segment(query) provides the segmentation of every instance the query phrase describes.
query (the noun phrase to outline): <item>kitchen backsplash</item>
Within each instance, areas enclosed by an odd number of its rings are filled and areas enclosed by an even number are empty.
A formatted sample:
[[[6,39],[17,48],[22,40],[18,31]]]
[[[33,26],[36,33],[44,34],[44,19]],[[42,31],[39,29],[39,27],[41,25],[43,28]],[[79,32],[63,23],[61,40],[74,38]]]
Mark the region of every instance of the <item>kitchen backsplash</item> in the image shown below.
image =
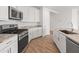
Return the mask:
[[[35,26],[39,24],[36,22],[27,22],[15,21],[0,21],[0,25],[5,24],[18,24],[18,26]]]

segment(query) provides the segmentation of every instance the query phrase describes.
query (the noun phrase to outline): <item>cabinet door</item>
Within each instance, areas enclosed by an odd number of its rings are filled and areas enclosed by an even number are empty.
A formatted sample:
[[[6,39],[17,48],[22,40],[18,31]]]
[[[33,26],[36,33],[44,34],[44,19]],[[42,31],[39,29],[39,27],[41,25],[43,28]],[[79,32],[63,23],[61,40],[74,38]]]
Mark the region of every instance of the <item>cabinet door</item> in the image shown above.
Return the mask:
[[[40,9],[35,8],[35,14],[34,12],[35,16],[35,22],[40,22]]]
[[[33,28],[32,31],[32,39],[36,38],[38,34],[37,29],[38,28]]]
[[[29,34],[28,39],[29,37],[29,42],[30,42],[33,36],[32,35],[32,30],[30,28],[28,31],[28,36]]]
[[[12,45],[6,46],[8,47],[0,51],[0,53],[17,53],[18,51],[17,47],[18,49],[17,44],[18,43],[13,42],[15,43],[12,43]]]
[[[53,34],[53,39],[56,45],[58,46],[59,45],[59,41],[58,34],[59,36],[58,31],[54,31]]]
[[[8,47],[0,51],[0,53],[10,53],[10,48]]]
[[[40,36],[42,36],[42,28],[40,27],[36,27],[38,28],[33,28],[29,29],[29,41],[32,39],[36,38]]]
[[[42,27],[38,28],[39,33],[38,36],[42,36],[42,28],[40,28]]]
[[[34,19],[35,13],[35,8],[31,7],[28,7],[28,21],[30,22],[34,22],[34,21],[35,17]]]
[[[18,51],[18,39],[17,41],[18,36],[16,35],[13,37],[9,39],[13,39],[12,40],[9,44],[11,53],[17,53]]]
[[[62,53],[66,53],[66,38],[63,34],[59,32],[59,48]]]
[[[40,16],[39,13],[40,15],[40,10],[34,7],[28,6],[17,6],[18,9],[23,12],[23,20],[21,21],[30,22],[39,22],[40,20],[39,21]]]
[[[17,53],[18,51],[18,46],[17,42],[15,42],[11,45],[10,49],[12,54],[13,53]]]
[[[28,22],[29,20],[28,15],[29,17],[29,7],[27,6],[19,6],[17,7],[19,11],[20,10],[22,13],[23,11],[23,20],[21,21],[25,21]]]
[[[42,36],[42,28],[40,27],[38,27],[35,33],[36,33],[36,37],[38,37]]]
[[[33,28],[32,34],[33,38],[33,39],[37,37],[38,34],[37,29],[38,28]]]
[[[8,20],[8,6],[0,6],[0,20],[6,20],[4,21]]]
[[[37,28],[33,28],[32,31],[32,39],[42,36],[42,28],[40,27],[35,27]]]

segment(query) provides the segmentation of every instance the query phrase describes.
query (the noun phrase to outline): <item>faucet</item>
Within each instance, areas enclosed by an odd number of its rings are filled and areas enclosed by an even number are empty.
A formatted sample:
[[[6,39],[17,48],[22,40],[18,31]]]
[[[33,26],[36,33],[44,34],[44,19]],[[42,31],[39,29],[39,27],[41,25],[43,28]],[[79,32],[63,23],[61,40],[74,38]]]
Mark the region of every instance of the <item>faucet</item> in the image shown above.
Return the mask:
[[[72,29],[71,31],[75,30],[73,29],[73,25],[71,21],[71,25]]]

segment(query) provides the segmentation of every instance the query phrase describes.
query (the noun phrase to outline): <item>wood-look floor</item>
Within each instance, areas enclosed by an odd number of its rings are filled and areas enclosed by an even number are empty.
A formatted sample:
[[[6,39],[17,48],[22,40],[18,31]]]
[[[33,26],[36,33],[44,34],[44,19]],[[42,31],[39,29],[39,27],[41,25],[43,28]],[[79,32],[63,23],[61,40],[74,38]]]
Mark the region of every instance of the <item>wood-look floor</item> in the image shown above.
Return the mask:
[[[24,53],[58,53],[59,51],[56,46],[55,43],[54,44],[52,37],[51,39],[51,35],[45,37],[41,37],[31,40],[31,41],[28,45],[24,50]]]

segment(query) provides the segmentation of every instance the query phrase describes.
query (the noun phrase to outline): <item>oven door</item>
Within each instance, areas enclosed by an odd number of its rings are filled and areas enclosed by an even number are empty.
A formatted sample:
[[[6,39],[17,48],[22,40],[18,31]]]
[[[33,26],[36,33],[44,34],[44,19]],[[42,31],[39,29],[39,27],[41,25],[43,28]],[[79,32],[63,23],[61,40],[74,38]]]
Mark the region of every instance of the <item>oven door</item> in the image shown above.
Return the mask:
[[[18,43],[18,51],[19,53],[23,51],[23,49],[27,46],[28,42],[28,36],[29,35],[25,36],[22,38],[21,39],[19,38],[20,39]]]

